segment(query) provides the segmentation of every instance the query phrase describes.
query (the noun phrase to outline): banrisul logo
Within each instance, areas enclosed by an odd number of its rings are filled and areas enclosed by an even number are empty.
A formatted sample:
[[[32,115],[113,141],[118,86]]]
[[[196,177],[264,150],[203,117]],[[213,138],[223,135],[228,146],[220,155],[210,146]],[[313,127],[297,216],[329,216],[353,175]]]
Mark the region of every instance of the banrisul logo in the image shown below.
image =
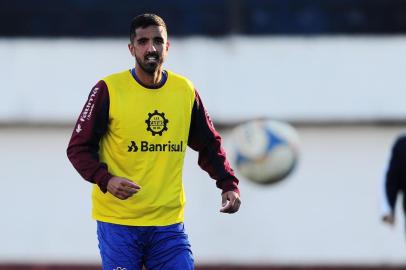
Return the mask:
[[[174,142],[170,140],[164,143],[152,143],[146,140],[138,141],[133,140],[128,143],[127,147],[128,147],[127,151],[130,152],[182,152],[186,149],[186,145],[182,140],[178,142]],[[163,132],[168,130],[167,123],[168,125],[169,120],[165,117],[165,113],[155,110],[151,113],[148,113],[148,118],[144,121],[147,125],[147,131],[151,132],[153,136],[157,135],[162,136]],[[157,139],[161,141],[163,139]]]
[[[141,141],[138,145],[136,141],[130,141],[129,145],[128,146],[128,152],[182,152],[186,146],[184,145],[183,141],[180,141],[180,143],[174,143],[170,141],[166,143],[151,143],[147,141]]]
[[[135,141],[131,141],[130,145],[128,147],[128,152],[136,152],[138,151],[138,147]]]
[[[148,113],[148,119],[146,120],[145,121],[147,125],[147,131],[151,132],[153,136],[157,135],[157,134],[161,136],[163,132],[168,130],[167,125],[169,121],[169,120],[165,118],[165,113],[160,113],[156,110],[152,113]]]

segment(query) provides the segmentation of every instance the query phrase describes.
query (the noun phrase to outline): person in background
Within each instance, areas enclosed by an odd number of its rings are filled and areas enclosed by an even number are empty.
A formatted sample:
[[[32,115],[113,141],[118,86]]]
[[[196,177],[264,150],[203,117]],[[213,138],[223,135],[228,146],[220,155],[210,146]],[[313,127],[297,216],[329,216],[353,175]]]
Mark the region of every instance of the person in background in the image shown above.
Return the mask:
[[[389,162],[384,183],[383,201],[382,208],[382,221],[390,225],[395,225],[395,207],[399,192],[404,194],[404,192],[406,189],[406,135],[402,135],[396,139],[392,148],[391,156]],[[406,197],[403,195],[403,210],[406,214]]]
[[[135,67],[103,78],[93,88],[74,128],[67,150],[67,154],[72,164],[83,178],[94,184],[92,196],[92,216],[97,222],[97,232],[103,269],[118,269],[135,270],[142,269],[143,265],[149,270],[160,269],[170,269],[183,270],[194,269],[194,261],[187,235],[183,229],[185,197],[182,181],[182,171],[187,145],[199,153],[198,164],[216,181],[216,185],[221,191],[221,212],[230,214],[238,211],[241,203],[237,179],[227,160],[222,145],[221,138],[215,129],[197,91],[192,82],[182,76],[163,68],[169,47],[165,22],[159,16],[152,14],[143,14],[134,18],[131,24],[129,50],[135,61]],[[226,247],[228,243],[221,243]]]

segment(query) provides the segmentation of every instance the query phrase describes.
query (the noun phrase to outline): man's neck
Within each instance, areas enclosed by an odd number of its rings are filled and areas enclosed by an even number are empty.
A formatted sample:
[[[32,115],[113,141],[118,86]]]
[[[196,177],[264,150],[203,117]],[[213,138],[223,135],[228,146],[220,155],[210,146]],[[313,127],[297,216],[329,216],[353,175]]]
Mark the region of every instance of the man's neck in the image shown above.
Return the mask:
[[[136,66],[135,68],[135,72],[138,79],[146,86],[150,87],[154,87],[160,84],[162,79],[162,67],[158,69],[152,74],[147,73],[140,68]]]

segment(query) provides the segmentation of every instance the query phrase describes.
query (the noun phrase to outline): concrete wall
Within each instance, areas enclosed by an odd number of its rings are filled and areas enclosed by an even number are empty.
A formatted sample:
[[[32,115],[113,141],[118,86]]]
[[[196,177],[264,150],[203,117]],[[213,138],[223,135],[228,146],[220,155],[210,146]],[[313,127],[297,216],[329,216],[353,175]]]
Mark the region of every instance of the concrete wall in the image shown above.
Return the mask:
[[[235,215],[226,215],[219,213],[220,195],[213,182],[197,165],[195,152],[188,152],[185,165],[184,179],[188,202],[186,210],[186,223],[197,262],[201,264],[229,263],[242,265],[253,264],[406,264],[403,216],[399,213],[397,227],[389,228],[380,223],[379,200],[381,181],[386,165],[390,145],[397,134],[402,131],[403,127],[384,128],[371,126],[349,127],[298,127],[301,137],[301,156],[298,168],[285,182],[269,187],[258,186],[241,177],[241,185],[243,204],[240,212]],[[95,263],[99,262],[94,220],[90,218],[90,184],[81,179],[65,157],[65,150],[70,134],[70,129],[24,128],[2,128],[0,134],[0,140],[2,176],[2,194],[0,198],[2,213],[0,228],[0,263],[5,261],[24,262],[60,262]],[[223,135],[226,149],[232,158],[232,147],[229,137],[229,132],[224,130]]]
[[[278,38],[232,37],[225,39],[206,39],[200,38],[176,39],[172,42],[166,67],[189,77],[200,91],[214,119],[226,122],[255,117],[269,117],[283,119],[320,121],[337,120],[358,120],[403,119],[406,115],[406,108],[403,102],[405,95],[404,71],[406,67],[406,37],[380,38],[348,38],[344,37],[328,38]],[[68,122],[77,116],[79,108],[83,105],[91,87],[101,78],[111,73],[130,68],[134,64],[128,52],[126,39],[98,39],[90,40],[58,39],[52,40],[0,39],[0,75],[2,99],[4,105],[0,107],[0,121],[39,121]]]
[[[237,215],[223,215],[219,214],[220,194],[206,173],[197,168],[195,153],[189,151],[186,160],[184,176],[187,195],[186,224],[198,264],[230,263],[243,265],[256,264],[406,264],[404,226],[401,212],[396,228],[383,227],[379,219],[379,194],[391,144],[396,136],[405,129],[401,126],[327,126],[300,126],[301,152],[299,167],[285,182],[269,187],[258,186],[241,177],[243,206]],[[0,262],[54,262],[99,263],[94,221],[90,219],[90,185],[82,180],[64,156],[71,131],[66,125],[71,125],[79,113],[92,86],[105,75],[131,67],[133,63],[126,50],[126,40],[88,40],[60,39],[54,40],[0,39],[0,73],[2,101],[0,108],[0,123],[54,123],[58,126],[0,127],[2,183],[0,230]],[[234,37],[222,40],[195,38],[172,41],[167,67],[191,78],[203,97],[206,106],[216,122],[228,123],[255,117],[267,117],[300,121],[404,120],[406,113],[403,73],[406,68],[406,38],[275,38]],[[222,130],[226,147],[232,158],[232,147],[228,130]]]

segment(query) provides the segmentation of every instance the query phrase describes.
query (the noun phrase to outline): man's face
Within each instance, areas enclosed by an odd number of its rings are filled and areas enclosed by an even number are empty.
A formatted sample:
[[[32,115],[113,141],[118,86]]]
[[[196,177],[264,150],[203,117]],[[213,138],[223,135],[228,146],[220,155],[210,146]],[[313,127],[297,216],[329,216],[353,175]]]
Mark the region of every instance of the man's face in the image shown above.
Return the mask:
[[[165,27],[160,26],[152,26],[154,25],[143,28],[137,28],[135,31],[135,36],[133,42],[129,45],[129,49],[131,53],[136,59],[137,65],[145,72],[149,74],[154,74],[157,70],[161,68],[164,61],[166,57],[169,46],[167,39],[167,35]]]

